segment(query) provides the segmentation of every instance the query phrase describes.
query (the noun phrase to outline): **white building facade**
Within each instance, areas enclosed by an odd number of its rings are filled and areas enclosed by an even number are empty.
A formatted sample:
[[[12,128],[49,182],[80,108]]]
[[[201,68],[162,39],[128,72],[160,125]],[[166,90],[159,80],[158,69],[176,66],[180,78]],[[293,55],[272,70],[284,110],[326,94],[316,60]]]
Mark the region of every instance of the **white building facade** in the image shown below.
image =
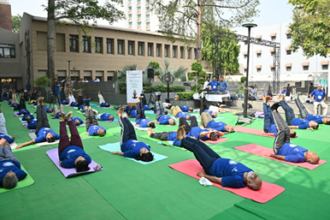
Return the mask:
[[[280,81],[314,81],[315,84],[318,84],[320,80],[328,78],[329,62],[329,58],[325,58],[320,56],[314,56],[308,59],[303,54],[302,48],[295,52],[292,51],[290,47],[292,39],[288,30],[289,23],[281,23],[279,24],[263,27],[258,27],[251,29],[251,36],[260,39],[278,42],[281,44],[280,69]],[[273,73],[275,69],[273,65],[274,61],[275,51],[269,47],[250,44],[250,51],[249,80],[254,81],[273,81]],[[241,67],[240,72],[246,75],[247,57],[247,43],[240,41],[241,49],[239,57],[239,62]],[[238,32],[238,34],[246,35],[249,34],[247,30]]]

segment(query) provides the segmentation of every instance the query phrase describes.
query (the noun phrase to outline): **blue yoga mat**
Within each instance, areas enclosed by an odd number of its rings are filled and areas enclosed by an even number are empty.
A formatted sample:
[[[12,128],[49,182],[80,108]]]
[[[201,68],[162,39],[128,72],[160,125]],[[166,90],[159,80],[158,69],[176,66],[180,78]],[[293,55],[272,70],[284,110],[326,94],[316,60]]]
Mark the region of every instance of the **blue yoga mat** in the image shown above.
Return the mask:
[[[89,105],[92,106],[99,106],[99,104],[90,103]]]
[[[145,110],[144,113],[147,114],[155,114],[153,110]]]
[[[111,143],[104,145],[98,147],[101,149],[110,152],[117,151],[121,152],[120,142],[116,142],[118,143]],[[151,153],[154,155],[154,160],[150,162],[145,162],[133,159],[134,158],[129,158],[125,157],[125,158],[136,162],[145,165],[149,164],[165,159],[169,157],[162,155],[161,155],[154,152]]]

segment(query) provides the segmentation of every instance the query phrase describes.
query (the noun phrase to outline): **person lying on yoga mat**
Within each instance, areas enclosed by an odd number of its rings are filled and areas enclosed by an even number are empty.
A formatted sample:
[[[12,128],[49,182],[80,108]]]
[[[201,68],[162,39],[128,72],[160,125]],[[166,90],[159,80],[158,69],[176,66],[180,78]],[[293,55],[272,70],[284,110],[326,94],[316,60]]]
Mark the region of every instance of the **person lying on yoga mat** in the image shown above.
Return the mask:
[[[130,118],[136,118],[137,116],[137,111],[136,108],[137,110],[136,106],[130,107],[131,106],[127,106],[126,109],[127,116]]]
[[[34,116],[31,114],[27,114],[22,117],[22,121],[25,121],[34,119]]]
[[[173,146],[177,146],[180,147],[181,143],[182,142],[176,139],[177,135],[177,132],[163,132],[155,133],[150,127],[147,132],[149,137],[163,141],[173,141]]]
[[[110,104],[106,102],[105,101],[102,94],[101,95],[101,91],[98,91],[98,95],[100,106],[101,107],[110,107]]]
[[[121,127],[121,143],[120,141],[121,148],[121,152],[115,151],[117,152],[112,152],[110,153],[130,158],[132,158],[146,162],[151,162],[154,158],[151,152],[150,151],[150,147],[148,147],[145,143],[141,142],[138,141],[136,135],[135,130],[131,122],[125,117],[123,117],[124,108],[120,108],[117,112],[119,123]]]
[[[91,157],[85,153],[83,145],[80,137],[76,127],[70,116],[71,116],[72,112],[69,112],[66,116],[62,112],[60,119],[60,140],[58,145],[59,165],[64,168],[76,168],[76,172],[81,172],[89,170],[89,165],[91,162]],[[70,130],[71,136],[71,142],[67,133],[66,124],[68,124]]]
[[[50,127],[47,116],[44,103],[43,101],[43,97],[38,98],[37,116],[37,120],[36,131],[35,133],[37,137],[35,140],[32,140],[16,147],[16,149],[27,146],[32,144],[44,142],[46,141],[50,143],[53,142],[61,137],[53,131]]]
[[[209,113],[209,114],[212,118],[216,118],[217,116],[217,112],[210,110],[204,110],[205,113]]]
[[[306,119],[295,118],[295,115],[292,108],[284,101],[284,96],[280,96],[279,98],[280,102],[278,104],[278,102],[273,105],[279,105],[282,107],[285,112],[285,115],[286,121],[289,126],[289,128],[296,129],[318,129],[319,126],[318,123],[317,123],[313,121],[309,121]]]
[[[301,118],[303,119],[307,119],[309,121],[313,121],[319,124],[323,124],[330,125],[330,118],[326,118],[322,116],[318,115],[309,114],[307,110],[303,104],[301,102],[299,98],[300,93],[298,91],[297,96],[297,98],[295,100],[296,106],[298,107],[300,114]]]
[[[26,109],[21,109],[18,113],[17,115],[24,115],[24,116],[28,114],[30,114],[30,112]]]
[[[137,124],[133,125],[141,128],[151,127],[149,128],[155,128],[155,123],[150,120],[146,119],[138,119],[137,121],[136,119],[136,123]]]
[[[193,108],[192,108],[188,106],[180,106],[181,111],[184,112],[193,112]]]
[[[175,125],[175,119],[169,116],[165,115],[164,109],[163,106],[160,101],[156,101],[155,106],[156,117],[157,121],[156,123],[162,125]]]
[[[143,106],[144,110],[154,110],[154,107],[149,105],[145,105]]]
[[[36,129],[37,119],[29,119],[27,120],[28,124],[27,128],[30,129]]]
[[[84,123],[83,120],[79,119],[81,118],[75,117],[71,117],[71,121],[73,121],[76,126],[79,126]],[[67,113],[69,114],[73,113],[71,112]]]
[[[13,103],[9,106],[12,107],[14,108],[14,110],[18,110],[18,103]]]
[[[60,103],[66,105],[70,103],[66,100],[64,100]]]
[[[201,172],[196,173],[198,176],[206,178],[211,181],[219,184],[225,187],[237,188],[248,187],[253,190],[259,190],[262,185],[262,181],[260,177],[251,169],[242,164],[230,159],[222,158],[206,145],[198,140],[186,137],[184,128],[180,127],[177,133],[177,139],[181,141],[181,147],[186,149],[194,154],[196,158],[203,168],[205,173]]]
[[[63,104],[60,105],[60,109],[59,111],[56,105],[54,105],[54,113],[55,113],[52,118],[53,119],[59,119],[59,118],[61,114],[62,113],[66,114],[64,112]]]
[[[265,134],[276,137],[277,133],[277,129],[276,128],[275,123],[270,106],[268,104],[268,100],[270,99],[269,95],[268,97],[263,97],[263,101],[264,117],[264,130]],[[296,137],[296,133],[294,130],[290,129],[290,137],[292,138]]]
[[[106,133],[106,129],[98,125],[98,123],[96,119],[95,120],[95,116],[94,112],[90,106],[89,107],[87,110],[87,106],[85,106],[84,109],[85,109],[86,125],[86,132],[83,133],[90,135],[88,136],[98,136],[103,137]]]
[[[13,153],[11,148],[7,142],[3,137],[0,141],[0,187],[6,188],[7,189],[11,189],[15,187],[16,187],[18,181],[23,180],[27,175],[27,173],[22,170],[21,171],[21,166],[17,159]]]
[[[147,120],[144,112],[145,110],[143,105],[142,100],[143,97],[138,97],[137,110],[136,109],[137,114],[136,117],[136,122],[135,126],[138,126],[142,128],[148,127],[155,128],[155,123],[149,120]]]
[[[278,131],[273,145],[273,149],[275,154],[265,154],[268,156],[281,160],[285,160],[285,161],[298,163],[299,162],[308,162],[312,164],[317,164],[320,158],[316,153],[308,150],[299,146],[290,143],[290,131],[289,127],[277,110],[279,106],[279,103],[274,103],[271,108],[277,131]]]
[[[51,113],[55,110],[53,108],[46,106],[45,108],[47,113]]]
[[[113,121],[114,120],[114,116],[108,113],[104,113],[95,117],[97,118],[95,119],[102,121]]]
[[[201,116],[201,125],[205,128],[211,128],[218,131],[223,132],[234,132],[234,128],[230,125],[223,122],[215,122],[212,118],[209,113],[203,112]]]
[[[178,106],[172,106],[170,113],[174,115],[174,117],[179,118],[183,117],[184,118],[190,120],[191,116],[190,114],[183,113],[180,107]]]

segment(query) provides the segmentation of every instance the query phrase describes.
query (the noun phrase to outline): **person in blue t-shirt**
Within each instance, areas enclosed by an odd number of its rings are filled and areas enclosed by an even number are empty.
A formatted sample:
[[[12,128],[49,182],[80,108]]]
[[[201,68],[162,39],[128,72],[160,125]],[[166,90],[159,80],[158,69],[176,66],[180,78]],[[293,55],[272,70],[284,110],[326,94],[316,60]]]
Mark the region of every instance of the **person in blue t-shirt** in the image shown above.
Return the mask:
[[[18,110],[18,103],[12,103],[10,107],[13,107],[13,110]]]
[[[146,119],[140,119],[136,120],[136,122],[135,126],[137,126],[141,128],[147,128],[145,127],[155,128],[155,123],[150,120]]]
[[[46,141],[50,143],[53,142],[61,137],[53,131],[50,127],[47,116],[44,103],[43,101],[43,97],[38,97],[37,118],[36,131],[35,133],[37,137],[36,139],[25,143],[16,147],[16,149],[18,149],[22,147],[37,143],[45,142]]]
[[[84,108],[85,109],[86,125],[86,132],[83,133],[90,135],[88,136],[98,136],[103,137],[106,133],[106,129],[98,125],[98,123],[96,119],[95,120],[95,116],[94,112],[90,106],[88,110],[86,105]]]
[[[27,128],[30,129],[36,129],[36,125],[37,121],[36,119],[30,119],[26,121],[28,122],[28,124]]]
[[[313,121],[319,124],[323,124],[330,125],[330,118],[326,118],[322,116],[318,115],[309,114],[306,108],[301,102],[299,98],[300,93],[298,91],[297,96],[297,98],[295,100],[296,106],[298,107],[300,114],[301,118],[306,119],[309,121]]]
[[[262,185],[262,181],[260,177],[251,169],[242,164],[230,159],[222,158],[204,143],[192,138],[186,137],[184,128],[180,127],[177,133],[177,140],[181,140],[181,147],[186,149],[192,152],[202,167],[205,173],[201,172],[197,173],[198,176],[206,178],[211,181],[219,184],[224,187],[239,188],[248,187],[254,190],[259,190]]]
[[[181,143],[182,142],[176,139],[177,135],[177,132],[165,132],[155,133],[150,127],[148,130],[148,135],[149,137],[163,141],[171,141],[174,143],[171,145],[180,147]]]
[[[314,114],[317,115],[317,110],[319,105],[321,105],[323,113],[324,118],[327,114],[328,109],[328,105],[325,103],[326,99],[326,95],[325,90],[322,89],[322,85],[318,85],[318,88],[316,89],[310,94],[313,102],[314,104]]]
[[[149,105],[145,105],[143,106],[144,110],[153,110],[154,108],[154,107]]]
[[[217,112],[210,110],[205,110],[203,111],[209,113],[212,118],[216,118],[217,116]]]
[[[286,95],[286,87],[283,87],[283,90],[281,91],[281,95]]]
[[[201,125],[205,128],[211,128],[218,131],[223,132],[234,132],[234,128],[230,125],[223,122],[215,122],[212,118],[209,113],[205,112],[203,112],[201,116]]]
[[[11,148],[6,140],[7,139],[1,138],[0,141],[0,187],[2,187],[6,189],[11,189],[15,187],[16,187],[18,181],[22,180],[28,175],[21,168],[21,166],[17,159],[13,153]]]
[[[119,123],[121,127],[121,143],[120,141],[121,148],[121,152],[115,151],[117,152],[112,152],[110,153],[130,158],[132,158],[146,162],[148,162],[153,161],[154,157],[150,151],[150,147],[145,144],[146,143],[140,142],[138,141],[136,135],[135,130],[131,122],[125,117],[123,119],[123,116],[124,108],[120,108],[117,112]]]
[[[10,136],[9,135],[4,133],[0,133],[0,139],[4,138],[9,144],[12,144],[14,142],[15,138],[16,137]]]
[[[315,122],[313,121],[309,121],[305,119],[295,118],[295,115],[292,108],[284,101],[284,96],[280,96],[279,98],[280,102],[274,103],[273,105],[276,109],[280,106],[282,107],[285,112],[285,115],[286,121],[289,126],[289,128],[296,129],[318,129],[319,125]]]
[[[62,112],[60,119],[60,141],[58,146],[58,150],[59,160],[60,160],[59,165],[64,168],[76,168],[76,172],[84,172],[90,170],[89,165],[92,161],[90,156],[85,153],[83,145],[80,136],[74,123],[71,119],[72,112],[69,112],[66,116]],[[71,135],[71,142],[68,135],[67,136],[66,120],[69,127]]]
[[[289,127],[277,110],[278,106],[274,104],[271,108],[276,127],[278,132],[275,139],[274,143],[273,148],[275,154],[266,154],[266,156],[273,157],[280,160],[284,160],[290,162],[308,162],[312,164],[317,164],[320,158],[315,152],[309,151],[299,146],[290,143],[290,132]]]
[[[70,103],[66,100],[64,100],[60,103],[66,105]]]
[[[75,117],[71,117],[71,121],[73,121],[76,126],[81,126],[79,125],[83,124],[83,120],[79,119],[81,118]],[[67,113],[69,114],[73,113],[71,112]]]
[[[216,77],[213,77],[213,81],[209,82],[208,85],[209,89],[213,91],[218,91],[218,86],[220,86],[219,82],[217,80],[216,82]]]
[[[28,114],[30,114],[30,112],[26,109],[21,109],[17,115],[24,115],[24,116]]]
[[[187,134],[188,134],[192,128],[197,127],[198,127],[198,122],[196,117],[194,116],[192,116],[190,121],[190,125],[188,124],[187,119],[186,119],[182,117],[179,120],[179,127],[184,126],[185,126],[186,135]]]
[[[219,90],[220,92],[224,92],[228,93],[229,91],[229,83],[228,85],[227,81],[225,81],[223,76],[220,77],[219,86]]]
[[[46,106],[45,108],[47,113],[51,113],[55,110],[53,108]]]
[[[97,120],[104,121],[113,121],[114,120],[114,116],[108,113],[102,113],[101,115],[97,116]]]
[[[110,104],[105,102],[102,102],[100,105],[100,107],[110,107]]]
[[[22,117],[22,121],[26,121],[34,119],[34,116],[31,114],[27,114]]]
[[[137,110],[136,106],[131,107],[129,106],[127,107],[126,108],[126,112],[128,117],[131,118],[136,118],[137,116]]]
[[[207,140],[216,141],[225,134],[221,133],[223,132],[215,131],[211,131],[207,129],[205,129],[198,127],[193,127],[188,134],[189,137],[193,137],[197,139],[205,141]],[[184,126],[183,128],[185,128]]]
[[[277,132],[273,116],[272,117],[272,112],[270,106],[268,105],[268,101],[270,98],[268,95],[267,97],[263,97],[263,101],[264,117],[264,130],[265,134],[276,137],[277,133]],[[294,130],[290,129],[290,137],[294,138],[295,136],[296,138],[296,133]]]
[[[178,106],[172,106],[170,113],[171,112],[174,116],[175,117],[179,119],[180,118],[184,118],[190,120],[191,116],[190,114],[184,113],[182,111],[180,107]]]
[[[54,105],[54,113],[55,113],[52,118],[53,119],[58,119],[60,117],[61,113],[65,114],[64,111],[63,104],[60,105],[60,110],[58,109],[56,105]]]
[[[155,123],[162,125],[175,125],[175,119],[172,118],[172,117],[165,115],[164,108],[161,102],[162,101],[156,101],[155,104],[155,110],[157,122]]]
[[[181,111],[184,112],[193,112],[193,108],[192,108],[188,106],[180,106]]]
[[[70,107],[77,107],[78,106],[78,102],[71,102],[70,105]]]

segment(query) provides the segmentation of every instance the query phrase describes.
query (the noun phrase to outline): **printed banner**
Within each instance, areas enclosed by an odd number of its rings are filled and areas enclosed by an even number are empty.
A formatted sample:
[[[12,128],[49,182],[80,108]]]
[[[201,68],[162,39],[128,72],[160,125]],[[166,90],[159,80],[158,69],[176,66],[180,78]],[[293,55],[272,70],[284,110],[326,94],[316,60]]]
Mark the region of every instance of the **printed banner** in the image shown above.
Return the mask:
[[[127,97],[127,103],[137,103],[138,101],[137,99],[140,95],[143,89],[143,75],[142,71],[138,70],[136,71],[127,71],[126,74],[126,83]]]

